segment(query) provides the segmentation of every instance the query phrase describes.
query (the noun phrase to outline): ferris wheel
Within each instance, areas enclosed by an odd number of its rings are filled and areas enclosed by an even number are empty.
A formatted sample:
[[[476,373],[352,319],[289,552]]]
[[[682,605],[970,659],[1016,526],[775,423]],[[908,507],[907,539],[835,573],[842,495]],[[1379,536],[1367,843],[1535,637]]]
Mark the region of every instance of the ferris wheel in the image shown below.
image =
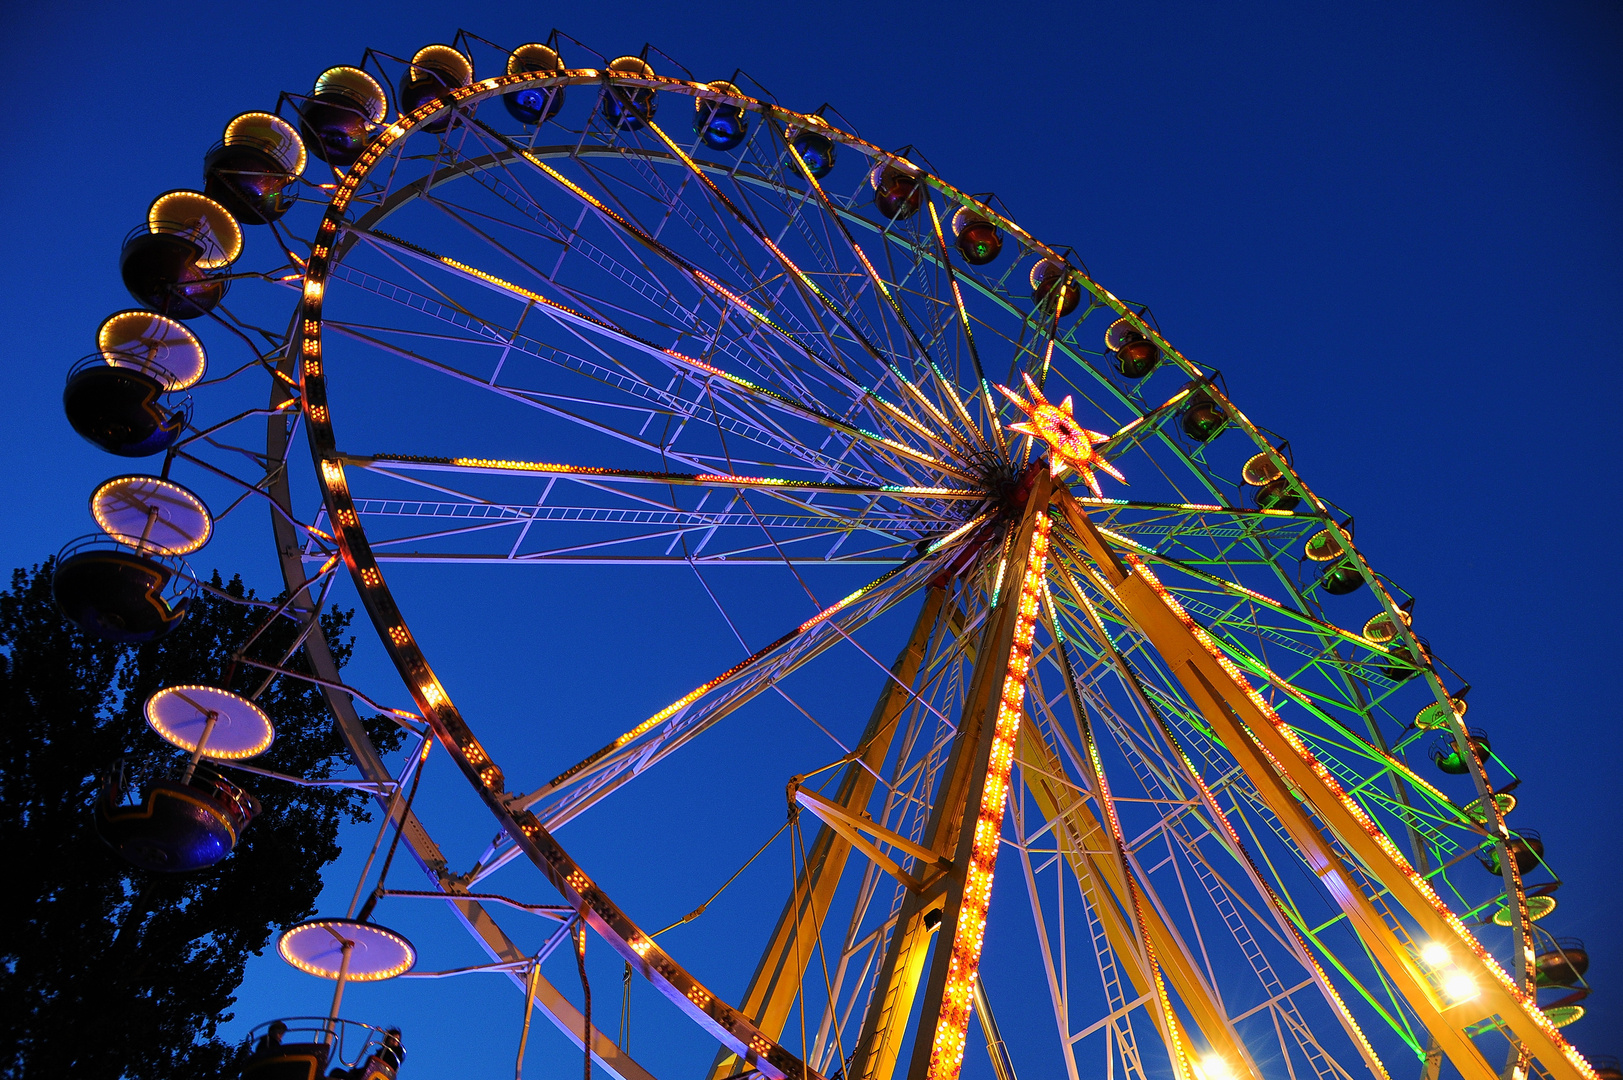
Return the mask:
[[[653,1075],[548,977],[545,961],[599,939],[715,1044],[709,1077],[954,1080],[978,1040],[999,1080],[1057,1055],[1069,1077],[1334,1080],[1365,1076],[1612,1078],[1563,1038],[1589,992],[1583,944],[1555,936],[1558,880],[1488,734],[1465,723],[1468,685],[1428,648],[1414,595],[1376,570],[1355,543],[1352,514],[1310,486],[1284,439],[1245,414],[1219,375],[1167,341],[1147,307],[1115,297],[1071,252],[1025,232],[998,198],[951,187],[916,150],[872,146],[833,110],[790,111],[741,72],[705,82],[656,50],[611,58],[559,33],[509,50],[465,32],[405,56],[374,51],[231,123],[204,163],[202,190],[162,193],[122,247],[121,274],[142,309],[111,315],[70,379],[64,404],[77,431],[122,457],[165,454],[161,475],[118,476],[91,499],[100,534],[63,551],[56,594],[68,618],[112,640],[151,641],[184,618],[190,569],[216,518],[174,470],[266,504],[300,642],[318,682],[401,850],[489,959],[541,1015],[619,1080]],[[827,735],[826,752],[789,775],[743,779],[785,792],[789,819],[731,821],[740,838],[772,837],[793,867],[783,901],[737,933],[760,958],[746,986],[729,986],[605,884],[615,869],[569,853],[569,823],[639,798],[640,783],[773,699]],[[523,728],[456,704],[485,672],[427,646],[453,618],[434,591],[496,571],[524,613],[475,612],[492,634],[530,636],[575,616],[547,603],[551,575],[661,573],[702,585],[743,658],[688,673],[650,714],[546,717]],[[221,859],[263,806],[228,774],[272,739],[274,718],[218,687],[174,687],[147,705],[153,731],[190,755],[183,772],[127,802],[115,777],[98,809],[104,837],[141,865],[197,870]],[[410,974],[412,944],[372,920],[400,895],[379,885],[364,908],[294,927],[279,950],[294,966],[338,982],[330,1015],[257,1028],[244,1076],[342,1061],[390,1078],[402,1067],[399,1033],[339,1016],[344,982]],[[315,617],[342,580],[355,591],[415,707],[387,712],[423,740],[391,774],[355,710],[392,694],[344,685]],[[739,602],[768,573],[797,590],[804,612],[760,643],[738,630]],[[436,823],[411,808],[434,745],[468,782],[459,818]],[[1054,1031],[1041,1047],[1002,1037],[991,998],[1049,1001]],[[846,716],[808,707],[808,686],[859,687],[872,703]],[[1006,926],[1034,941],[1041,974],[998,965]],[[250,356],[227,377],[204,381],[206,344]],[[566,724],[598,749],[560,757],[547,726]],[[503,884],[526,862],[552,892],[517,897]],[[513,919],[550,924],[540,950],[519,946]],[[490,814],[500,834],[467,851],[460,834]],[[248,451],[230,434],[264,418],[267,441]],[[182,395],[195,387],[222,408],[205,420]]]

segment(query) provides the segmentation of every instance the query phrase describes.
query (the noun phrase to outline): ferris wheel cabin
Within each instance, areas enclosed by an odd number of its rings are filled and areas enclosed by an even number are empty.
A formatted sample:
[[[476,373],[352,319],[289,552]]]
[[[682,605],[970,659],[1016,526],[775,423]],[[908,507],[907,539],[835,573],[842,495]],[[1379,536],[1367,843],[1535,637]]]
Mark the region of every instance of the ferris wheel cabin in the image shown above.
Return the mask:
[[[166,450],[176,442],[190,419],[189,398],[175,403],[171,396],[194,385],[204,375],[205,359],[201,343],[181,323],[147,311],[120,312],[105,320],[98,333],[99,350],[71,367],[63,396],[64,410],[75,431],[101,449],[119,456],[140,457]]]
[[[268,224],[281,217],[293,203],[283,193],[303,172],[308,158],[302,140],[292,126],[280,117],[264,112],[247,112],[236,117],[227,125],[222,140],[204,157],[205,195],[221,204],[242,224]]]
[[[1030,278],[1032,301],[1050,317],[1055,317],[1055,306],[1057,303],[1057,317],[1064,317],[1074,312],[1080,302],[1082,290],[1075,280],[1068,265],[1052,260],[1045,260],[1036,264],[1031,271]]]
[[[1540,833],[1533,830],[1522,830],[1510,837],[1507,848],[1519,872],[1525,874],[1530,872],[1542,862],[1545,849]],[[1479,849],[1478,857],[1484,868],[1493,875],[1500,875],[1502,871],[1497,847],[1490,843]]]
[[[1114,365],[1119,373],[1131,380],[1139,380],[1150,374],[1160,363],[1163,357],[1160,348],[1151,341],[1125,317],[1115,321],[1107,330],[1105,337],[1105,348],[1114,356]]]
[[[565,90],[561,87],[528,87],[502,96],[504,107],[513,118],[526,125],[537,126],[554,117],[565,103]],[[561,71],[564,66],[558,53],[546,44],[532,43],[519,46],[509,57],[506,73],[510,75],[531,72]]]
[[[1452,775],[1464,775],[1470,772],[1469,764],[1450,738],[1432,746],[1430,756],[1440,771]],[[1471,748],[1471,752],[1479,763],[1486,763],[1491,754],[1491,742],[1485,732],[1477,728],[1470,728],[1467,740]]]
[[[143,644],[163,639],[183,621],[189,600],[186,580],[180,560],[132,550],[101,536],[91,536],[71,543],[59,554],[53,577],[53,595],[62,614],[89,636],[120,644]]]
[[[729,151],[740,145],[748,133],[747,115],[740,106],[696,98],[693,125],[695,133],[707,147],[717,151]],[[719,93],[739,95],[741,91],[733,84],[725,80],[708,83],[708,88]]]
[[[1536,983],[1540,988],[1549,987],[1571,988],[1580,985],[1588,970],[1589,958],[1585,944],[1580,938],[1553,938],[1553,947],[1540,953],[1535,957]]]
[[[382,87],[366,72],[351,66],[336,66],[325,71],[317,79],[309,97],[298,106],[302,141],[316,157],[337,169],[347,169],[356,161],[387,113],[387,99]]]
[[[104,773],[101,790],[95,804],[94,818],[97,834],[125,860],[143,870],[181,874],[214,866],[231,854],[249,823],[261,812],[261,804],[251,793],[206,766],[197,766],[188,777],[154,779],[133,799],[127,782],[122,758]]]
[[[602,117],[611,128],[629,131],[640,128],[653,119],[657,109],[656,93],[653,89],[624,87],[611,83],[602,97],[601,110]],[[610,72],[638,78],[652,78],[655,74],[651,65],[641,57],[628,55],[615,58],[607,67]]]
[[[449,45],[431,44],[419,50],[413,57],[399,88],[400,111],[404,114],[413,112],[431,100],[471,84],[473,79],[473,66],[468,57]],[[452,115],[448,112],[421,126],[423,131],[438,133],[447,130],[451,122]]]
[[[811,128],[791,130],[786,133],[790,143],[803,161],[813,177],[820,180],[827,176],[835,165],[837,144],[825,134]],[[818,116],[808,116],[807,121],[814,124],[825,123]]]
[[[994,224],[965,206],[958,209],[954,214],[951,224],[958,250],[967,263],[973,266],[987,265],[996,259],[1001,251],[1003,242],[1002,233]]]
[[[382,1029],[352,1020],[323,1017],[288,1017],[267,1022],[252,1029],[245,1044],[240,1080],[318,1080],[330,1076],[353,1080],[396,1080],[406,1055],[399,1028]]]
[[[101,354],[92,354],[71,367],[63,396],[64,411],[77,434],[109,453],[126,457],[141,457],[167,450],[178,440],[189,421],[190,409],[186,403],[171,407],[163,402],[170,380],[153,365],[144,371],[140,366],[111,364]]]
[[[892,220],[905,220],[912,217],[922,206],[926,187],[919,177],[893,163],[877,165],[870,173],[869,180],[874,192],[873,199],[874,205],[881,215]]]
[[[242,233],[236,220],[227,209],[200,192],[180,190],[161,195],[150,205],[146,222],[127,235],[120,254],[120,272],[126,288],[139,303],[157,313],[177,319],[193,319],[211,312],[225,296],[230,281],[216,272],[232,263],[242,251]]]

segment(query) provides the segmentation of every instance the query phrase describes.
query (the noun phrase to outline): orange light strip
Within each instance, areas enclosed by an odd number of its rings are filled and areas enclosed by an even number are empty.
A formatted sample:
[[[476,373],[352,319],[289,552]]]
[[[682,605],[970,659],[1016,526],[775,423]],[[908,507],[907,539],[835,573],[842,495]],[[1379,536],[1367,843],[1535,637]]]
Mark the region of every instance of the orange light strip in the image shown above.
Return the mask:
[[[1125,554],[1125,561],[1146,581],[1265,718],[1332,797],[1336,798],[1416,892],[1429,904],[1455,934],[1460,944],[1465,947],[1523,1010],[1528,1017],[1586,1080],[1597,1080],[1595,1070],[1577,1049],[1568,1043],[1537,1004],[1536,995],[1523,990],[1450,909],[1425,876],[1417,872],[1399,850],[1356,800],[1346,794],[1335,777],[1318,760],[1313,752],[1279,716],[1199,624],[1190,617],[1179,602],[1137,555]]]
[[[1022,719],[1025,688],[1031,657],[1035,622],[1040,603],[1048,550],[1050,522],[1047,514],[1037,514],[1017,604],[1014,631],[997,711],[990,755],[979,807],[973,823],[974,834],[941,1006],[930,1054],[928,1080],[956,1080],[962,1067],[968,1022],[973,1008],[973,990],[984,940],[986,920],[1017,737]]]

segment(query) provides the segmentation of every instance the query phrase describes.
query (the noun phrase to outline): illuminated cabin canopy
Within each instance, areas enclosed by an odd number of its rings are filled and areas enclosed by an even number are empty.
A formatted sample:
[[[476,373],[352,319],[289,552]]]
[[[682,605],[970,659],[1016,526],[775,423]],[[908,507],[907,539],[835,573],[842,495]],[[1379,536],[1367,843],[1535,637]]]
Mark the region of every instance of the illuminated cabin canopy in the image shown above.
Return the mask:
[[[1368,619],[1362,629],[1362,636],[1379,644],[1386,644],[1398,638],[1399,632],[1387,612],[1382,612]],[[1402,624],[1406,627],[1412,626],[1412,619],[1409,612],[1400,608],[1398,612]]]
[[[387,98],[380,84],[368,73],[352,66],[340,65],[328,69],[318,76],[312,90],[312,96],[326,100],[342,99],[354,105],[369,122],[380,123],[387,115]]]
[[[453,47],[442,44],[431,44],[420,49],[413,56],[399,87],[400,111],[404,114],[414,112],[432,100],[450,91],[472,85],[474,70],[471,60]],[[422,125],[422,130],[433,133],[442,132],[450,126],[452,116],[446,113]]]
[[[201,757],[214,760],[241,760],[257,756],[267,750],[274,739],[274,728],[268,716],[254,703],[226,690],[208,686],[182,685],[161,689],[147,699],[143,711],[148,724],[165,741],[188,753],[196,751],[202,741]]]
[[[308,160],[305,148],[293,127],[279,116],[261,111],[250,111],[237,116],[226,127],[223,137],[224,145],[233,147],[250,146],[262,150],[276,161],[284,170],[295,176],[303,172]]]
[[[1539,921],[1554,911],[1557,905],[1557,898],[1549,895],[1531,895],[1526,898],[1529,920],[1535,922]],[[1501,907],[1494,913],[1492,920],[1495,925],[1503,927],[1512,926],[1515,916],[1513,910],[1507,905]]]
[[[411,59],[406,79],[408,83],[432,81],[445,89],[465,87],[471,84],[473,77],[473,65],[468,57],[453,47],[442,44],[430,44],[417,51]]]
[[[1433,702],[1420,710],[1414,721],[1415,726],[1422,730],[1437,730],[1447,726],[1448,706],[1438,702]],[[1456,716],[1463,718],[1468,708],[1468,704],[1463,698],[1454,697],[1450,703]]]
[[[167,556],[179,556],[189,554],[201,548],[212,535],[213,520],[203,500],[177,483],[148,475],[131,475],[110,479],[97,487],[91,497],[91,512],[97,523],[110,538],[137,550]]]
[[[317,918],[296,925],[283,932],[278,942],[278,953],[292,966],[317,977],[337,980],[342,971],[347,982],[376,982],[396,977],[413,968],[416,958],[415,948],[404,936],[381,926],[345,918]],[[347,966],[343,963],[346,943],[349,953]]]
[[[201,380],[206,370],[206,353],[199,339],[179,321],[144,310],[128,310],[115,313],[104,320],[97,332],[97,345],[107,365],[139,370],[158,379],[167,393],[187,389]]]
[[[226,208],[203,193],[186,190],[175,190],[160,195],[149,206],[147,217],[148,229],[154,234],[180,235],[198,245],[201,251],[197,259],[198,267],[205,270],[219,269],[235,261],[242,253],[243,235],[235,219]]]

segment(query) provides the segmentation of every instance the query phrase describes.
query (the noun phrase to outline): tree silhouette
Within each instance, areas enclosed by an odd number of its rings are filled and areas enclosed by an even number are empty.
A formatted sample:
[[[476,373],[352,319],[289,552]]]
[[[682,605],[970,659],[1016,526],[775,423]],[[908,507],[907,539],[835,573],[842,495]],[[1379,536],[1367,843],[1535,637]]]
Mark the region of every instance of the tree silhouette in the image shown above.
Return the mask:
[[[61,617],[51,597],[52,561],[43,565],[14,572],[10,591],[0,592],[0,844],[17,888],[7,888],[0,942],[0,1073],[8,1077],[155,1080],[222,1077],[236,1051],[216,1038],[250,954],[262,952],[275,932],[313,914],[322,867],[337,857],[339,824],[369,820],[366,797],[349,789],[304,787],[235,773],[266,805],[231,856],[215,867],[191,874],[149,873],[126,864],[96,836],[91,815],[102,769],[121,757],[176,772],[185,758],[147,729],[141,710],[147,697],[164,686],[194,682],[252,694],[266,673],[230,660],[266,618],[269,608],[236,603],[200,589],[183,624],[163,641],[133,648],[90,639]],[[350,760],[322,698],[313,684],[283,676],[256,698],[277,725],[277,741],[254,765],[295,776],[326,779]],[[246,655],[277,664],[296,641],[297,625],[281,616],[267,627]],[[352,612],[323,613],[320,622],[340,666],[349,658],[354,639],[344,637]],[[380,716],[368,723],[380,751],[397,749],[403,732]],[[239,601],[256,599],[237,577],[223,583],[216,572],[211,585]],[[301,671],[302,650],[281,666]]]

